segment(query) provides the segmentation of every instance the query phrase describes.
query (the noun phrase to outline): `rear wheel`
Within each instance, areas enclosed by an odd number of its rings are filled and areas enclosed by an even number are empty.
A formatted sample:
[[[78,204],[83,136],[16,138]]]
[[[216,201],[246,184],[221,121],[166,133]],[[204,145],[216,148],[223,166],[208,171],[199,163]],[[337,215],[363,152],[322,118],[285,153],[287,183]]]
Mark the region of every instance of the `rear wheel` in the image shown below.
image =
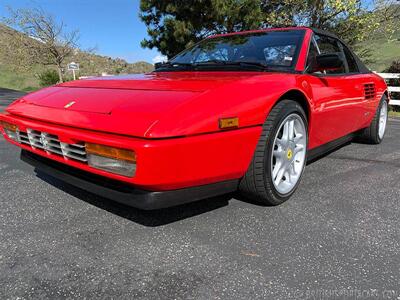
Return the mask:
[[[388,116],[388,101],[386,96],[383,96],[379,105],[377,109],[374,117],[369,127],[363,130],[359,138],[360,141],[372,144],[380,144],[384,138],[386,131]]]
[[[263,130],[250,166],[245,175],[242,179],[239,188],[242,194],[247,198],[255,200],[265,204],[273,205],[277,205],[289,199],[296,189],[300,181],[305,166],[307,154],[308,132],[308,126],[305,112],[297,102],[289,100],[282,100],[274,107],[263,125]]]

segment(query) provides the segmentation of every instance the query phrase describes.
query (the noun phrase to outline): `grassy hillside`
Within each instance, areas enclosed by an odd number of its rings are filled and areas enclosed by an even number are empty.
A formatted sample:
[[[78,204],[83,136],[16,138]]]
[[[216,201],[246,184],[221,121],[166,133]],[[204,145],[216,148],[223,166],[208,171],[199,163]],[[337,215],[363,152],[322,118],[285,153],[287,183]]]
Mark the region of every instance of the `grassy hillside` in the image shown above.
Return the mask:
[[[26,91],[30,91],[40,88],[37,75],[44,71],[46,68],[39,65],[29,64],[22,68],[20,67],[16,68],[10,57],[18,54],[6,50],[6,46],[9,39],[21,34],[1,24],[0,25],[0,87]],[[85,76],[100,75],[103,73],[114,74],[145,73],[153,70],[153,66],[146,62],[128,63],[122,59],[103,56],[85,52],[77,49],[74,54],[67,58],[65,62],[76,62],[80,64],[80,71],[76,74],[79,76]],[[66,78],[71,79],[71,74],[66,71]],[[23,38],[29,39],[28,36]],[[48,68],[52,68],[50,65]]]
[[[375,41],[371,44],[374,50],[372,53],[372,58],[375,62],[370,64],[370,68],[375,71],[382,71],[389,67],[394,60],[400,60],[400,41],[396,41],[388,43],[383,42]]]
[[[394,41],[389,42],[383,38],[378,36],[372,36],[370,40],[361,43],[361,46],[370,50],[371,54],[370,60],[371,58],[372,62],[367,64],[372,70],[380,72],[389,67],[394,60],[400,60],[400,19],[398,29],[394,36]]]
[[[397,23],[394,27],[395,31],[394,35],[391,37],[393,41],[389,42],[387,40],[381,33],[375,33],[371,35],[369,40],[360,45],[363,46],[371,51],[371,55],[370,59],[374,62],[368,64],[371,69],[375,71],[381,72],[388,68],[392,63],[394,61],[400,61],[400,18],[396,18],[394,21]],[[392,6],[393,13],[396,11],[400,10],[400,2]]]
[[[0,88],[6,88],[24,91],[29,92],[38,89],[39,85],[38,81],[32,73],[23,71],[19,71],[17,72],[8,66],[0,63]]]

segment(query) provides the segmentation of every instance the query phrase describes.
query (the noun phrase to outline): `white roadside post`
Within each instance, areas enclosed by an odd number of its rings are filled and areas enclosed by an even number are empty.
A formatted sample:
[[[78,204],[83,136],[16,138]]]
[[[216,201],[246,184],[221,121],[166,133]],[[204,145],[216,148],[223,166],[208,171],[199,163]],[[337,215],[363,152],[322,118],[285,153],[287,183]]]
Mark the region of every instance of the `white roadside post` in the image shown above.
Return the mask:
[[[73,79],[76,80],[76,76],[75,71],[78,71],[79,69],[79,64],[74,62],[72,62],[68,64],[68,70],[71,71],[72,71],[73,75]]]

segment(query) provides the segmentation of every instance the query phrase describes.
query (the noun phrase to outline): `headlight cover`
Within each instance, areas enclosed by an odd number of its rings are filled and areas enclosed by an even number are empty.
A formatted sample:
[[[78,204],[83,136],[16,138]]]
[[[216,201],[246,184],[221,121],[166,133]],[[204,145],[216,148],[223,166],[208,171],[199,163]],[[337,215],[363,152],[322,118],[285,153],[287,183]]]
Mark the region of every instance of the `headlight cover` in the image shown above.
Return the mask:
[[[117,174],[129,177],[133,177],[135,175],[136,167],[136,163],[129,162],[127,161],[114,159],[106,157],[93,154],[87,154],[88,164],[92,167],[103,170],[108,172]]]
[[[3,127],[4,131],[8,137],[9,138],[13,140],[18,142],[18,128],[16,125],[12,124],[2,121],[0,121],[0,125]]]
[[[110,147],[96,144],[86,143],[86,148],[88,163],[91,167],[103,170],[112,173],[128,177],[134,177],[136,170],[136,156],[134,152],[129,150]]]
[[[7,136],[11,139],[17,142],[18,142],[18,135],[16,131],[12,131],[8,129],[4,128],[4,130]]]

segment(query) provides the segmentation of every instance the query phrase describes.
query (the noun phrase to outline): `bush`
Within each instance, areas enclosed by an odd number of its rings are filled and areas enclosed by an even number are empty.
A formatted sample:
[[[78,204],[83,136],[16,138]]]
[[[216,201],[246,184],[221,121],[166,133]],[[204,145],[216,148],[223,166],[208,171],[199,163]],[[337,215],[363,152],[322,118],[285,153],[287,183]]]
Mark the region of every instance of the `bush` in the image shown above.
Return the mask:
[[[384,70],[385,73],[400,73],[400,60],[398,61],[393,61],[391,65],[391,66]]]
[[[59,81],[59,76],[56,70],[47,70],[45,71],[44,71],[38,75],[39,82],[42,87],[50,86],[58,83]]]

